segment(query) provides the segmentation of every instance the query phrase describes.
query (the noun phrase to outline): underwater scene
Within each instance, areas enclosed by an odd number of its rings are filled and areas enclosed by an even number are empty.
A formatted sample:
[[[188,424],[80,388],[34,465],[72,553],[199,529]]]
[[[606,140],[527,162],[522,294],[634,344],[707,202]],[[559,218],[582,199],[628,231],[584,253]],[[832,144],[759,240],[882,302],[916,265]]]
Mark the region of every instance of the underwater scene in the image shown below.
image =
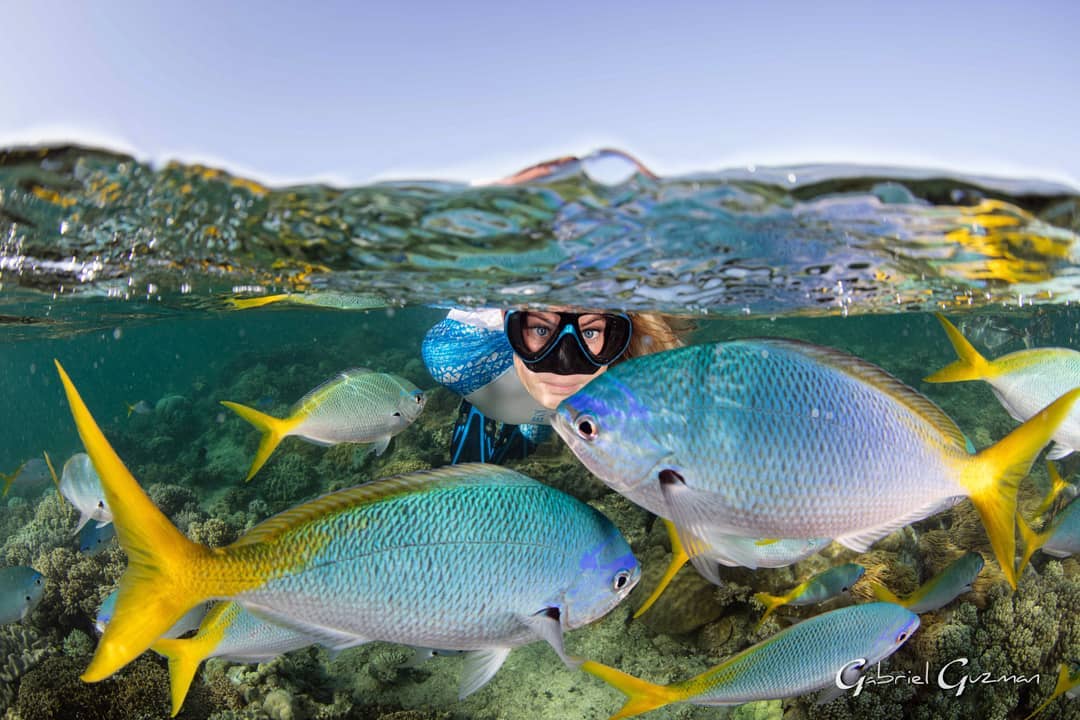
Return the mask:
[[[1054,183],[896,168],[843,166],[751,167],[664,178],[617,149],[543,162],[495,183],[391,182],[346,189],[317,185],[272,188],[217,168],[176,163],[157,168],[109,150],[61,146],[0,150],[0,376],[5,380],[0,456],[0,711],[7,720],[67,718],[474,719],[732,718],[759,719],[1080,719],[1080,492],[1080,408],[1080,191]]]

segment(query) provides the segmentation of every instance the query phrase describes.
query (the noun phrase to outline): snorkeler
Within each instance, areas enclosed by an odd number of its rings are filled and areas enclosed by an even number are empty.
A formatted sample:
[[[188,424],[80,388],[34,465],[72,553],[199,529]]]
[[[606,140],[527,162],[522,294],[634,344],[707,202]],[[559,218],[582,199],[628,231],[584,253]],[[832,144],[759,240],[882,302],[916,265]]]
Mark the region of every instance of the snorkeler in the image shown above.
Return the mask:
[[[562,307],[547,311],[531,310],[453,310],[427,333],[422,348],[423,359],[434,380],[463,397],[451,441],[451,462],[499,462],[527,456],[537,445],[551,435],[549,419],[556,406],[614,363],[633,357],[676,347],[681,344],[675,331],[658,315],[646,313],[599,312],[572,312]]]

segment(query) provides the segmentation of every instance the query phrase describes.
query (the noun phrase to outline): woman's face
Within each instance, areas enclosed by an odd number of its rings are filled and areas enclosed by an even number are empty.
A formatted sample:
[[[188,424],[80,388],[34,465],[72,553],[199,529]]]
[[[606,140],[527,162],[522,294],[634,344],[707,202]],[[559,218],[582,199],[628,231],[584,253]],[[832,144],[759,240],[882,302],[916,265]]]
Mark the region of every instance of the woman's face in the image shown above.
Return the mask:
[[[555,409],[562,400],[577,392],[592,379],[605,371],[607,366],[601,366],[593,373],[571,375],[532,371],[515,353],[513,362],[518,377],[532,397],[545,408]],[[539,351],[561,330],[558,312],[530,312],[522,334],[523,343],[531,350]],[[600,314],[581,314],[578,319],[581,339],[592,353],[599,353],[604,344],[605,319]]]

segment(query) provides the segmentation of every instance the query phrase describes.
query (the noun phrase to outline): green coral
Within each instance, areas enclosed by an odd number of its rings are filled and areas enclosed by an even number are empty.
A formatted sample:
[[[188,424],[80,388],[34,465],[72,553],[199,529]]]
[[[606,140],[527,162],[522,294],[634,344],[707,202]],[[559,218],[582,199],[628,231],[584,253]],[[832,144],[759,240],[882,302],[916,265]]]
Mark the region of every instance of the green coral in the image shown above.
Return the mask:
[[[169,682],[167,672],[164,667],[148,657],[140,658],[116,675],[94,684],[84,683],[79,678],[83,666],[66,656],[56,656],[46,660],[33,670],[25,675],[19,687],[16,712],[20,720],[68,720],[72,718],[84,718],[88,720],[165,720],[170,714]],[[180,718],[190,717],[185,712]]]

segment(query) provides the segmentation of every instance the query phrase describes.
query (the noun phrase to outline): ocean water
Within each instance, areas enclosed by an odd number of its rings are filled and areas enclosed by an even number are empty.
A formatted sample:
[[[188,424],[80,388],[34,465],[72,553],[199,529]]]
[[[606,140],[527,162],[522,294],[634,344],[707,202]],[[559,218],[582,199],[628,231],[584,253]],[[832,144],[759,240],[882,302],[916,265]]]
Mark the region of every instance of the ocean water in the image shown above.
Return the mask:
[[[4,380],[0,472],[10,472],[46,451],[57,463],[82,450],[52,361],[59,358],[131,472],[181,530],[207,543],[226,544],[266,517],[322,493],[403,472],[446,465],[458,398],[430,378],[419,356],[424,333],[452,308],[556,304],[659,312],[675,317],[692,343],[760,336],[789,337],[836,347],[877,363],[939,404],[979,448],[1001,438],[1015,425],[984,383],[931,385],[921,379],[956,358],[933,312],[944,312],[988,358],[1031,347],[1080,347],[1080,191],[1052,183],[889,168],[837,166],[746,168],[661,179],[614,150],[539,165],[501,183],[395,182],[352,188],[316,186],[269,188],[219,169],[175,164],[157,169],[120,154],[77,147],[0,150],[0,377]],[[778,630],[774,624],[757,631],[752,592],[784,590],[827,566],[856,560],[897,592],[909,592],[965,549],[993,555],[968,502],[895,533],[862,556],[835,546],[788,569],[724,571],[720,588],[685,568],[655,608],[637,621],[629,618],[666,566],[668,547],[660,524],[594,479],[556,438],[510,466],[592,503],[618,524],[643,566],[644,578],[630,598],[598,624],[568,634],[567,650],[661,684],[690,677]],[[1061,663],[1080,659],[1080,566],[1038,555],[1017,591],[1008,593],[991,567],[968,594],[923,619],[919,632],[884,667],[898,678],[821,706],[810,696],[728,709],[673,705],[646,718],[1021,718],[1050,694]],[[622,696],[587,674],[566,669],[544,642],[516,649],[491,683],[461,702],[456,697],[461,658],[437,657],[415,668],[399,646],[379,643],[331,655],[312,647],[257,666],[212,660],[198,673],[180,717],[368,718],[606,718],[621,706]],[[21,624],[0,627],[0,709],[10,718],[169,717],[168,672],[164,660],[150,652],[113,679],[90,685],[78,681],[96,642],[93,615],[122,572],[126,556],[116,543],[95,556],[81,555],[71,534],[77,515],[47,486],[16,485],[0,505],[0,566],[32,564],[47,579],[43,600]],[[251,482],[243,483],[258,433],[219,404],[232,399],[281,417],[306,391],[351,366],[398,373],[429,393],[424,414],[379,457],[353,445],[324,448],[288,438]],[[1035,507],[1049,483],[1041,461],[1021,488],[1021,510]],[[870,595],[857,585],[851,597],[828,605],[781,609],[781,626]],[[1042,712],[1045,718],[1080,718],[1080,702],[1061,698]],[[936,682],[940,668],[959,658],[949,678],[974,677],[961,694]],[[286,299],[258,308],[234,302],[280,295]],[[1066,460],[1060,468],[1067,480],[1077,464]]]

